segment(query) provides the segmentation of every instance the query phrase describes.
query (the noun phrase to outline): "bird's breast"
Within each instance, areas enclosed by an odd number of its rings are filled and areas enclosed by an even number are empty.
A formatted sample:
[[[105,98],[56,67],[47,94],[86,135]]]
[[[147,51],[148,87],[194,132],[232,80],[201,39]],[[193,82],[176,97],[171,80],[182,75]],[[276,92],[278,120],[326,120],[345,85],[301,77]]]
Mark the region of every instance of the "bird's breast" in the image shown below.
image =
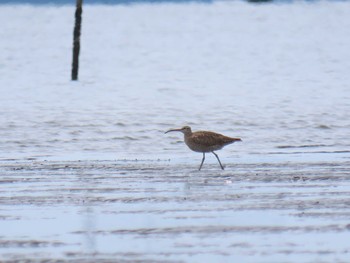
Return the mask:
[[[222,145],[209,145],[204,142],[203,143],[197,142],[196,141],[191,139],[190,137],[188,138],[185,137],[185,142],[188,147],[193,151],[198,152],[210,152],[218,150],[222,148],[224,146]]]

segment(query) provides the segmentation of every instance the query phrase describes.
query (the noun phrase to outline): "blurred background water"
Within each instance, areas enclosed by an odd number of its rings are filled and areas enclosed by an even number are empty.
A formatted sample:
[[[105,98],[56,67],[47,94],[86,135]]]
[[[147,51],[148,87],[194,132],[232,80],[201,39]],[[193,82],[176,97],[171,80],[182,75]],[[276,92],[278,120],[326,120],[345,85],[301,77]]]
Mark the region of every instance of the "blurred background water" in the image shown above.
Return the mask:
[[[225,149],[225,156],[239,155],[251,157],[255,154],[302,152],[345,152],[349,151],[350,105],[349,76],[350,56],[348,49],[350,42],[350,2],[328,2],[254,5],[243,2],[218,2],[209,5],[199,3],[177,4],[100,5],[84,5],[83,15],[79,82],[70,82],[70,75],[74,6],[0,5],[1,38],[0,71],[1,102],[0,107],[0,159],[51,157],[65,158],[150,159],[193,156],[180,142],[183,137],[175,134],[164,136],[163,132],[169,128],[191,125],[194,130],[212,130],[232,136],[241,136],[244,142]]]
[[[350,1],[278,1],[260,5],[239,1],[173,2],[108,5],[84,5],[83,14],[79,82],[70,81],[75,0],[69,5],[12,4],[0,1],[0,21],[0,261],[53,262],[282,262],[346,262],[349,257],[349,200],[350,179],[349,175],[350,81]],[[195,130],[211,130],[244,139],[218,153],[227,170],[221,171],[214,157],[208,157],[202,171],[197,170],[202,155],[191,151],[183,144],[181,134],[163,134],[167,129],[190,125]]]

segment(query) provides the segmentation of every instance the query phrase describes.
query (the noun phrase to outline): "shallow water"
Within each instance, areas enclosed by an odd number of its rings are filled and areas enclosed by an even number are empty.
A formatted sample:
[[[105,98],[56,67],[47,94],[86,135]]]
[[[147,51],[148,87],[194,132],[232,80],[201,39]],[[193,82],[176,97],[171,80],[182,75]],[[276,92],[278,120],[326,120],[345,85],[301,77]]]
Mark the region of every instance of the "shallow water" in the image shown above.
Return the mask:
[[[249,262],[344,262],[350,257],[348,243],[350,226],[349,217],[350,161],[346,159],[342,162],[316,163],[275,163],[239,164],[220,172],[215,165],[209,165],[201,173],[186,163],[179,169],[169,161],[135,161],[131,162],[90,161],[5,162],[1,167],[1,237],[0,241],[2,260],[20,259],[37,260],[49,259],[53,262],[61,260],[79,261],[98,260],[157,262],[226,262],[234,260]]]
[[[212,4],[175,4],[116,6],[84,6],[80,82],[69,82],[74,6],[22,6],[0,5],[0,100],[0,222],[0,261],[22,259],[34,260],[98,261],[201,262],[347,262],[350,257],[348,248],[349,228],[350,95],[348,70],[350,66],[350,2],[335,2],[252,5],[241,2],[216,2]],[[221,172],[214,156],[208,155],[202,171],[197,172],[202,154],[190,152],[183,143],[181,134],[163,134],[168,129],[190,124],[194,130],[213,130],[230,136],[241,137],[243,142],[228,146],[218,153],[226,169]]]
[[[350,6],[347,2],[307,4],[282,4],[252,5],[240,2],[234,3],[219,2],[214,4],[174,4],[118,6],[86,6],[84,10],[80,70],[80,82],[69,82],[74,7],[1,6],[1,37],[0,72],[1,76],[0,158],[12,159],[58,157],[65,159],[71,155],[77,155],[72,159],[103,156],[102,159],[173,158],[177,156],[195,156],[180,144],[181,136],[175,134],[164,136],[164,130],[189,124],[195,130],[212,130],[229,135],[242,137],[245,144],[237,144],[221,152],[227,156],[259,154],[274,152],[326,152],[349,151],[350,105],[349,77],[350,57],[348,50],[350,42]]]

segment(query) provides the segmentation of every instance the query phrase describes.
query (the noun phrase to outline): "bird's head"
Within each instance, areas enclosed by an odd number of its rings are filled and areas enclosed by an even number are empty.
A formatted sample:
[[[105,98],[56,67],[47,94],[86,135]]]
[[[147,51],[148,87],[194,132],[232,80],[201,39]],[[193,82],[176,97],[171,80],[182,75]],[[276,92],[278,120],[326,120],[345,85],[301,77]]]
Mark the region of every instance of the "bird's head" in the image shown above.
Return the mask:
[[[177,132],[181,132],[186,135],[190,135],[192,133],[191,128],[192,127],[186,126],[183,127],[178,129],[171,129],[165,132],[165,133],[177,131]]]

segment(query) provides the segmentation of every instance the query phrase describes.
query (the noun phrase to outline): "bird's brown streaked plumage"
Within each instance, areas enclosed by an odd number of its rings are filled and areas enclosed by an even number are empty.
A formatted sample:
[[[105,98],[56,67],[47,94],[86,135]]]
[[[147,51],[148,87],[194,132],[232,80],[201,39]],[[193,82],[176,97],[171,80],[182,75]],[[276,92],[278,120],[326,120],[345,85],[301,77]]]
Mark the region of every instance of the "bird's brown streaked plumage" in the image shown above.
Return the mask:
[[[194,132],[189,136],[185,137],[185,141],[191,150],[198,152],[210,152],[222,149],[223,147],[236,141],[241,141],[239,140],[241,139],[228,137],[214,132],[206,131],[196,131],[198,132]]]
[[[214,151],[222,149],[226,145],[242,140],[239,138],[233,138],[217,133],[209,131],[201,131],[193,132],[189,126],[185,126],[179,129],[172,129],[167,131],[166,133],[174,131],[178,131],[184,133],[184,140],[187,146],[192,150],[196,152],[202,152],[203,156],[199,171],[202,167],[203,163],[205,159],[205,152],[212,152],[217,159],[219,163],[221,168],[224,169],[217,154]]]

